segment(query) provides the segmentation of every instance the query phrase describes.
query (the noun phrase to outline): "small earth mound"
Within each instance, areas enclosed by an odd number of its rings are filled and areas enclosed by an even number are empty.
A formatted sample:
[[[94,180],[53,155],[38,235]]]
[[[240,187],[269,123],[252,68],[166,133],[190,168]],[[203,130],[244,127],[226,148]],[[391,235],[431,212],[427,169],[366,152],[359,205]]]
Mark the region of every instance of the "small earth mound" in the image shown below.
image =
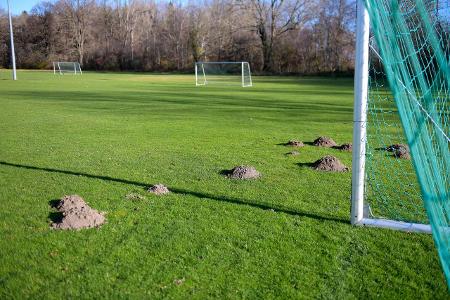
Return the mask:
[[[296,151],[292,151],[285,154],[291,156],[296,156],[300,154],[300,152]]]
[[[98,227],[104,223],[106,219],[103,214],[92,208],[78,195],[69,195],[63,197],[56,206],[56,209],[62,214],[62,218],[60,221],[52,223],[51,227],[55,229],[74,229],[76,230],[84,228],[89,228]]]
[[[393,156],[396,158],[403,159],[407,159],[407,160],[411,159],[411,157],[409,151],[406,150],[406,148],[401,147],[395,150]]]
[[[332,139],[328,137],[322,136],[313,141],[313,143],[314,146],[326,147],[331,148],[331,147],[335,147],[337,146],[336,142]]]
[[[251,166],[246,166],[240,165],[242,166],[237,166],[232,169],[232,170],[228,172],[228,177],[235,179],[254,179],[259,178],[261,174],[253,167]]]
[[[335,157],[333,156],[326,156],[322,158],[313,163],[313,168],[316,170],[326,171],[339,172],[345,172],[349,170],[349,168],[347,167]]]
[[[352,144],[350,143],[347,143],[343,144],[339,146],[333,147],[342,151],[352,152]]]
[[[301,141],[295,140],[291,140],[289,141],[284,145],[295,147],[304,147],[304,143]]]
[[[162,184],[156,184],[148,189],[148,192],[154,193],[156,195],[162,195],[170,193],[169,189],[165,186]]]
[[[386,151],[390,152],[394,152],[401,149],[407,151],[405,152],[409,152],[409,147],[408,145],[400,144],[394,144],[392,145],[391,145],[385,148]]]

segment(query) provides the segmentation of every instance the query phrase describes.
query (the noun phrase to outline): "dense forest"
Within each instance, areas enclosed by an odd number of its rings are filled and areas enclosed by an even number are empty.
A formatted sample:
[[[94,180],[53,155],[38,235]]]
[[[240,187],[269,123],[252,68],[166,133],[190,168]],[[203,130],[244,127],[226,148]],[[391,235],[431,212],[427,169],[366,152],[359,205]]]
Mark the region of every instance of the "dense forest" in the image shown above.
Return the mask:
[[[194,61],[249,61],[254,72],[297,74],[344,73],[353,71],[355,14],[355,1],[341,0],[199,0],[178,2],[146,0],[59,0],[37,4],[30,12],[23,12],[13,18],[17,63],[19,68],[50,68],[53,61],[79,61],[84,69],[93,70],[176,71],[192,70]],[[0,67],[10,67],[9,29],[6,10],[0,10]]]

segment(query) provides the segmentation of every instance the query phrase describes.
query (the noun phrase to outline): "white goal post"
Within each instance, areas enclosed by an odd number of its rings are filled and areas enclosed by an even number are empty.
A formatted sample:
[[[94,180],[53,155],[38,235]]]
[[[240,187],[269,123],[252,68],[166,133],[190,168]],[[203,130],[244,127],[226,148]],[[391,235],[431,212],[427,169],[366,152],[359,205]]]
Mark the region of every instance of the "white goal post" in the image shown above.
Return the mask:
[[[363,0],[358,0],[357,17],[355,73],[354,89],[355,89],[353,127],[352,185],[351,208],[351,224],[358,225],[386,228],[397,230],[412,232],[432,233],[430,224],[424,224],[377,218],[373,216],[369,204],[365,203],[366,181],[366,152],[368,116],[368,99],[369,77],[369,46],[370,24],[369,15],[364,5]]]
[[[53,62],[53,68],[54,74],[58,74],[62,75],[67,74],[82,75],[82,72],[81,67],[79,62]]]
[[[228,85],[239,85],[243,87],[252,87],[252,82],[250,66],[249,62],[195,62],[195,80],[196,86],[202,86],[211,84]]]

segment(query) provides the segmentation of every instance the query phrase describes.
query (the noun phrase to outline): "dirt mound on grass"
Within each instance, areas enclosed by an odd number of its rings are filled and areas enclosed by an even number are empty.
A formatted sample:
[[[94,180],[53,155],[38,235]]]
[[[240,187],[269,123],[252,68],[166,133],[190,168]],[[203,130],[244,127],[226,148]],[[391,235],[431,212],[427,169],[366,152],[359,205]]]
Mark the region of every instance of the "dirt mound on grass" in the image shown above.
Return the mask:
[[[335,146],[334,148],[342,151],[352,152],[352,144],[350,143],[346,143],[344,144],[343,144],[339,146]]]
[[[253,167],[252,166],[248,166],[240,165],[242,166],[237,166],[235,167],[231,170],[227,172],[227,176],[234,179],[254,179],[259,178],[261,174]]]
[[[334,140],[330,138],[325,136],[322,136],[313,141],[313,145],[316,146],[332,148],[330,147],[336,147],[337,145],[337,144]]]
[[[57,203],[56,208],[62,215],[62,217],[60,221],[52,223],[51,227],[57,229],[74,229],[76,230],[84,228],[89,228],[98,227],[104,223],[106,219],[103,214],[92,208],[78,195],[69,195],[65,196]]]
[[[386,151],[391,152],[396,152],[398,150],[402,150],[408,152],[409,152],[409,146],[404,144],[394,144],[385,148]]]
[[[405,159],[411,159],[409,147],[408,145],[400,144],[394,144],[385,148],[385,150],[389,152],[393,152],[393,156],[396,158]]]
[[[156,184],[148,189],[148,192],[153,193],[156,195],[162,195],[170,193],[170,191],[167,187],[162,184]]]
[[[409,151],[405,148],[401,147],[395,150],[394,151],[393,155],[395,158],[406,159],[408,160],[412,158],[411,157]]]
[[[299,147],[304,147],[304,143],[301,141],[295,140],[291,140],[289,141],[285,144],[286,146]]]
[[[328,155],[318,160],[312,164],[313,168],[316,170],[324,171],[339,172],[345,172],[349,170],[349,168],[347,167],[341,162],[336,157]]]

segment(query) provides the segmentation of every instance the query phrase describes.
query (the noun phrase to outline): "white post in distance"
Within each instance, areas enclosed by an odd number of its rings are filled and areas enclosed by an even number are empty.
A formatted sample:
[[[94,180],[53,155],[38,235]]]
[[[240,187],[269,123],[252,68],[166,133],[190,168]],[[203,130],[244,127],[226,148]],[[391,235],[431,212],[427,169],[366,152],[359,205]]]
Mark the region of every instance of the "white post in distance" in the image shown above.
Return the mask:
[[[352,166],[352,183],[351,216],[351,223],[354,225],[360,223],[364,217],[365,164],[367,130],[367,109],[369,65],[369,41],[370,21],[369,16],[364,4],[363,0],[357,0],[357,17],[356,40],[355,74],[354,83],[354,106],[353,129],[353,143]]]
[[[246,86],[245,85],[244,78],[244,62],[241,62],[241,75],[242,87]]]
[[[7,0],[8,12],[9,23],[10,35],[11,51],[11,55],[13,71],[13,80],[17,80],[16,63],[15,53],[14,42],[13,30],[12,21],[11,10],[9,0]]]
[[[196,62],[195,63],[195,76],[196,86],[198,86],[198,66]]]

